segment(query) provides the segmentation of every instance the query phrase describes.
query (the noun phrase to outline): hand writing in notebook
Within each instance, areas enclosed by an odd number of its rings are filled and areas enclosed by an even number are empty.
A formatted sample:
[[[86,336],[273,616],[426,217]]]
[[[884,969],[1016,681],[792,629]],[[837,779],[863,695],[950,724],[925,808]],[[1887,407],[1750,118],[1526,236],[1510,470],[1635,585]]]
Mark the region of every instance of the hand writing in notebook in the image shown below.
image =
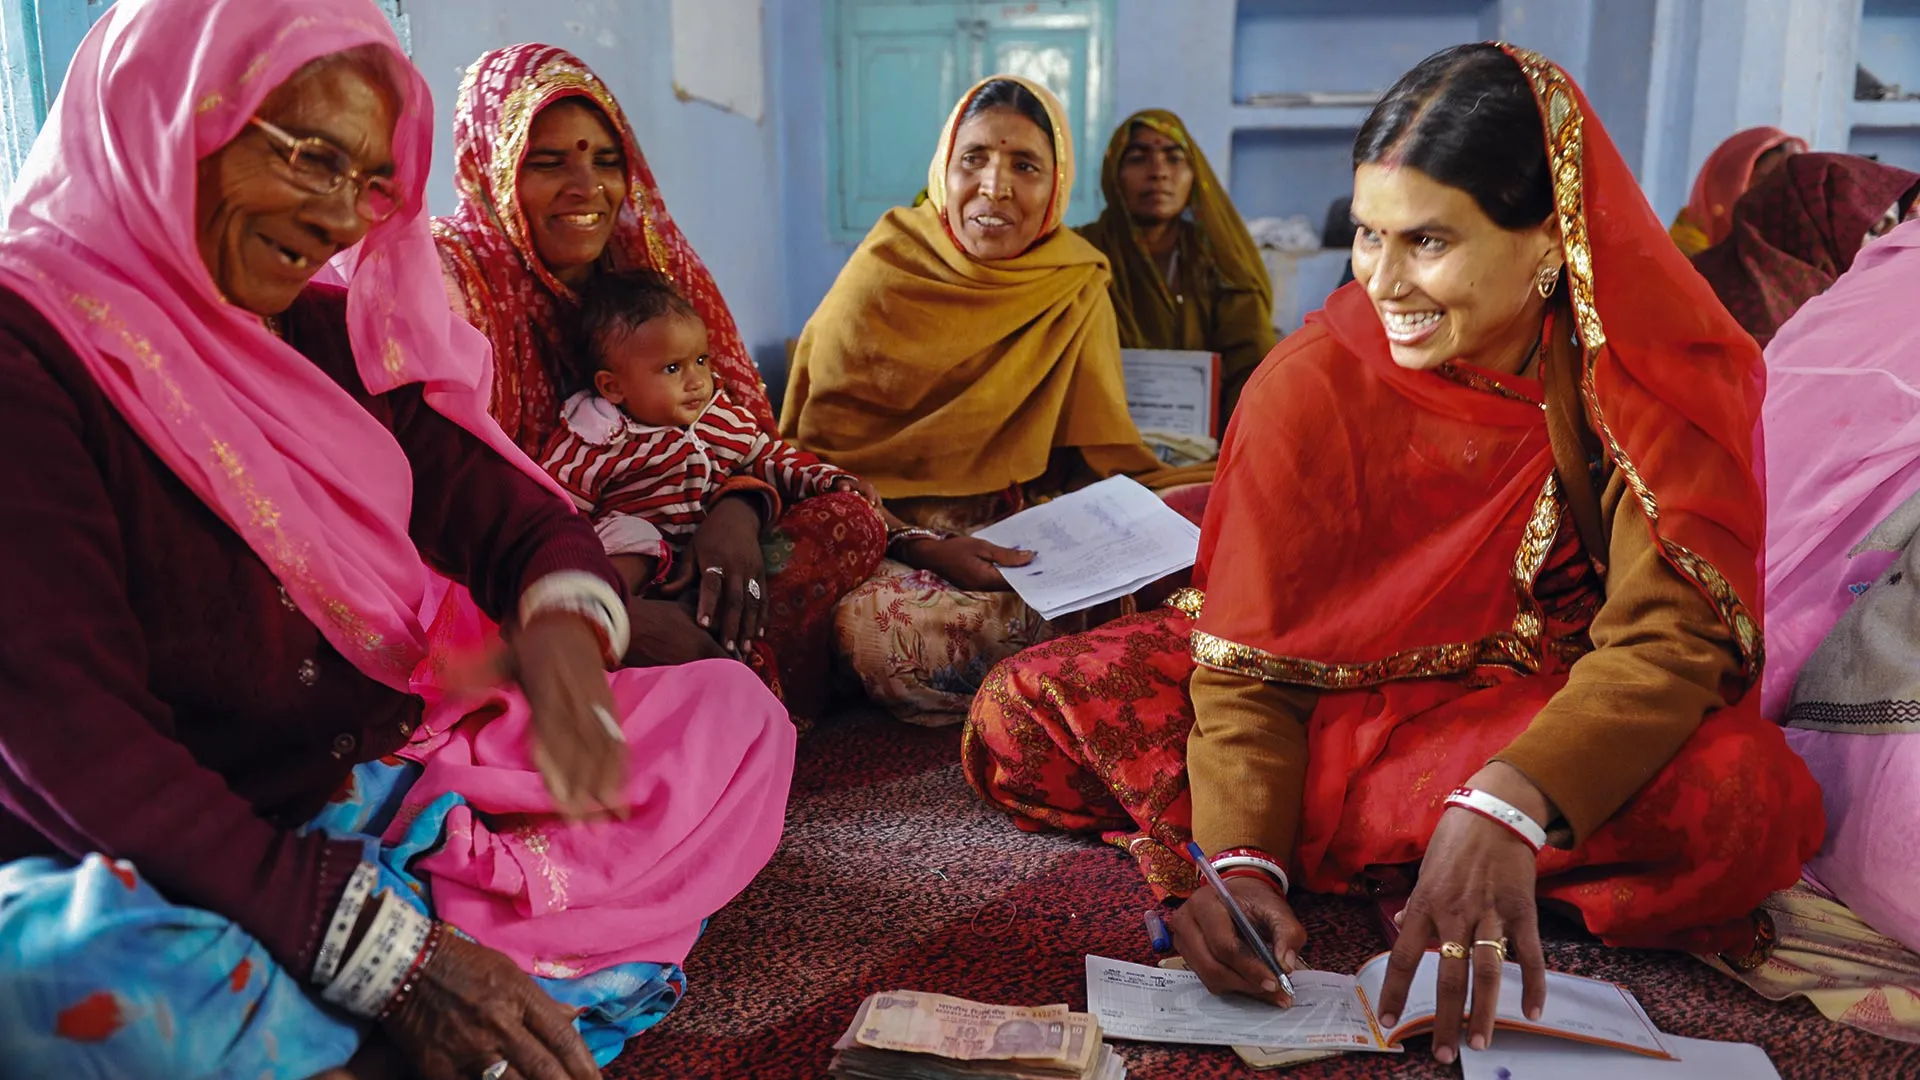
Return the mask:
[[[1441,945],[1432,1049],[1438,1062],[1456,1061],[1471,981],[1472,1014],[1467,1018],[1468,1042],[1475,1049],[1484,1049],[1492,1039],[1502,968],[1501,950],[1488,943],[1507,941],[1507,956],[1520,964],[1523,986],[1522,1007],[1527,1019],[1538,1019],[1546,1000],[1546,973],[1535,902],[1536,852],[1510,828],[1466,809],[1450,806],[1439,819],[1422,862],[1417,885],[1398,919],[1401,928],[1382,988],[1378,1013],[1384,1026],[1393,1027],[1405,1005],[1413,976],[1432,941]],[[1497,760],[1476,773],[1466,786],[1488,792],[1541,822],[1557,817],[1547,797],[1517,770]],[[1449,956],[1449,944],[1461,946],[1464,956]]]
[[[1175,948],[1210,992],[1216,995],[1235,993],[1265,1000],[1286,1008],[1293,1001],[1254,952],[1241,941],[1225,905],[1214,890],[1203,885],[1168,921]],[[1250,921],[1263,933],[1282,970],[1290,974],[1299,968],[1299,950],[1306,944],[1307,934],[1275,884],[1253,877],[1232,877],[1225,883]]]

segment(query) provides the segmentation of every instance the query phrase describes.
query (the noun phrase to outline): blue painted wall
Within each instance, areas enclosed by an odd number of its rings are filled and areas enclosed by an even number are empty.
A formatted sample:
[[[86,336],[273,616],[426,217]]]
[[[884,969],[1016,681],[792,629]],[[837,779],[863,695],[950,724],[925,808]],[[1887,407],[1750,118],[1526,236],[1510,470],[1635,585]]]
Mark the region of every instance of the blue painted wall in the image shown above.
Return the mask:
[[[416,62],[426,74],[435,96],[437,133],[429,201],[437,213],[453,208],[451,116],[462,74],[469,63],[487,49],[516,42],[541,41],[573,50],[606,80],[627,113],[672,214],[713,273],[748,343],[764,366],[781,363],[787,322],[787,299],[779,241],[783,216],[776,95],[769,94],[769,115],[758,123],[702,103],[678,101],[672,87],[670,0],[405,0]],[[764,36],[770,62],[782,51]]]

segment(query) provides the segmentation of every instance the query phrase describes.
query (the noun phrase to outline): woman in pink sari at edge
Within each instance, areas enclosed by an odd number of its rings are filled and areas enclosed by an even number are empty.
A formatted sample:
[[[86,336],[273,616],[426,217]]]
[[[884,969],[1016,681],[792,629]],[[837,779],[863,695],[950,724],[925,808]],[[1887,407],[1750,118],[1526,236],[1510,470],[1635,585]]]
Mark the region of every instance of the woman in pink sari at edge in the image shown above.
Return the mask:
[[[9,1074],[48,1076],[590,1077],[679,998],[681,962],[705,919],[745,887],[776,846],[792,764],[793,733],[778,704],[741,666],[720,662],[608,674],[629,637],[617,576],[592,531],[489,417],[485,342],[446,308],[423,202],[433,119],[427,86],[368,0],[121,0],[92,29],[14,190],[0,249],[0,691],[0,1040]],[[507,626],[513,683],[455,697],[442,692],[422,615],[436,570],[463,585],[485,618]],[[392,757],[420,727],[434,733],[425,772]],[[347,288],[310,281],[337,254]]]
[[[1809,301],[1782,327],[1767,350],[1769,388],[1764,410],[1769,511],[1766,592],[1770,655],[1763,683],[1763,711],[1787,725],[1787,738],[1821,786],[1828,824],[1821,851],[1807,863],[1808,877],[1878,931],[1920,951],[1920,784],[1920,653],[1914,648],[1920,496],[1920,330],[1893,315],[1909,302],[1915,273],[1920,271],[1920,223],[1908,222],[1864,249],[1847,272],[1825,293]]]

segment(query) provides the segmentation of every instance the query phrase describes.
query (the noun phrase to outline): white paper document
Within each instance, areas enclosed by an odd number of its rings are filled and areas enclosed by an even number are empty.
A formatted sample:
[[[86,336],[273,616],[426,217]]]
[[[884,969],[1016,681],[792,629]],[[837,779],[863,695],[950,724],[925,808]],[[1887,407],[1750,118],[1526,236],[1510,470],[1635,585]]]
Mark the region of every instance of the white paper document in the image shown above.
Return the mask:
[[[1360,999],[1354,977],[1319,971],[1296,971],[1290,976],[1295,988],[1295,1004],[1287,1010],[1249,998],[1211,995],[1193,972],[1144,966],[1090,955],[1086,959],[1088,1008],[1109,1038],[1201,1045],[1256,1045],[1267,1048],[1317,1049],[1398,1052],[1389,1046]]]
[[[1557,972],[1548,972],[1546,1002],[1539,1021],[1527,1021],[1522,1010],[1523,979],[1519,965],[1509,960],[1503,967],[1495,1022],[1504,1027],[1548,1032],[1560,1039],[1607,1043],[1649,1055],[1664,1056],[1667,1052],[1659,1032],[1626,989],[1614,983]],[[1399,1028],[1388,1037],[1427,1030],[1435,1013],[1439,955],[1427,951],[1409,986]],[[1377,1010],[1389,958],[1383,953],[1362,966],[1358,974],[1359,988],[1370,1010]]]
[[[1666,1048],[1679,1060],[1661,1061],[1614,1049],[1529,1033],[1498,1031],[1487,1051],[1475,1051],[1463,1043],[1460,1049],[1463,1080],[1622,1080],[1625,1076],[1655,1080],[1779,1080],[1779,1074],[1762,1048],[1751,1044],[1717,1042],[1662,1035]]]
[[[1217,354],[1205,351],[1138,349],[1122,349],[1123,373],[1130,416],[1141,431],[1166,432],[1192,439],[1211,440],[1215,435]]]
[[[1200,530],[1150,491],[1126,476],[1116,476],[1021,512],[975,532],[975,536],[1001,546],[1034,551],[1035,559],[1026,566],[1001,568],[1010,586],[1044,618],[1051,619],[1121,597],[1195,563]]]

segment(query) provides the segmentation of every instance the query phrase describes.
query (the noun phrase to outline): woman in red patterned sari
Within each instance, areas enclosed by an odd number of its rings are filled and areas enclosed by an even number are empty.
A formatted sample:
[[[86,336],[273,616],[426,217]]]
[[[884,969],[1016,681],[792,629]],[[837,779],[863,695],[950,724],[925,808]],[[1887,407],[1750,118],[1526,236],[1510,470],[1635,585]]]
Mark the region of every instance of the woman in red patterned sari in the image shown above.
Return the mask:
[[[492,339],[495,360],[494,417],[537,460],[561,421],[555,377],[571,349],[581,290],[602,269],[650,268],[666,275],[698,311],[710,339],[709,366],[730,396],[771,433],[775,426],[767,391],[712,277],[673,221],[626,118],[605,84],[578,58],[550,45],[522,44],[488,52],[468,69],[455,114],[457,210],[433,223],[453,308]],[[859,495],[830,493],[783,509],[770,486],[742,477],[727,485],[665,585],[683,601],[632,600],[635,664],[664,664],[735,653],[751,665],[801,720],[817,716],[830,698],[832,611],[840,597],[871,575],[883,556],[886,527]]]
[[[1491,1038],[1493,987],[1510,940],[1531,1010],[1545,999],[1536,899],[1573,911],[1608,944],[1720,952],[1742,962],[1764,954],[1765,926],[1750,914],[1771,891],[1791,885],[1823,836],[1819,791],[1749,692],[1761,666],[1758,555],[1764,531],[1756,435],[1763,376],[1759,351],[1674,248],[1576,86],[1542,57],[1480,44],[1436,54],[1402,79],[1375,110],[1355,145],[1355,281],[1273,352],[1249,384],[1226,440],[1195,583],[1182,606],[1028,650],[988,677],[963,736],[965,771],[980,794],[1026,827],[1098,830],[1134,855],[1159,893],[1187,894],[1195,869],[1175,854],[1191,836],[1232,876],[1227,885],[1293,965],[1307,936],[1284,899],[1287,887],[1370,897],[1412,885],[1381,1008],[1394,1014],[1428,940],[1442,940],[1440,1015],[1457,1015],[1473,978],[1473,1041]],[[1273,980],[1239,944],[1216,894],[1202,889],[1175,915],[1177,945],[1210,988],[1279,998]],[[1435,1055],[1451,1061],[1461,1033],[1441,1024]]]

